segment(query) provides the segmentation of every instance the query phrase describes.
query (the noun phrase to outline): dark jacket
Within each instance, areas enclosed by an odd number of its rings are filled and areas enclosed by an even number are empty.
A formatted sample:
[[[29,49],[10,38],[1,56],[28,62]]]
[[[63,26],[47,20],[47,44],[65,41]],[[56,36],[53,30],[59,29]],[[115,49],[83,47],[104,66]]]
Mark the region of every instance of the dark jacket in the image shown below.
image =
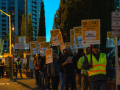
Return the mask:
[[[60,66],[60,72],[63,73],[64,73],[63,67],[61,61],[61,60],[64,55],[61,55],[59,59],[58,58],[58,63]]]
[[[65,60],[66,62],[69,57],[72,58],[72,62],[74,63],[68,63],[65,65],[63,65],[63,67],[64,73],[75,72],[75,68],[76,64],[74,55],[73,54],[69,55],[64,55],[61,60],[61,64],[65,63]]]
[[[43,57],[41,57],[40,62],[40,71],[43,72],[45,71],[44,66],[45,62],[45,58]]]
[[[91,81],[97,81],[106,80],[106,75],[101,74],[97,74],[99,75],[96,75],[88,77],[88,80]],[[111,79],[113,76],[113,75],[111,71],[112,71],[112,67],[111,69],[110,64],[108,60],[107,59],[107,63],[106,70],[108,75]],[[85,60],[84,60],[82,68],[86,70],[87,70],[91,67],[90,66],[88,62],[88,59],[89,58],[85,57]],[[96,56],[93,54],[97,60],[99,60],[100,54],[100,53]]]
[[[53,58],[53,63],[50,63],[47,65],[47,74],[50,74],[51,76],[56,76],[56,75],[59,76],[60,68],[59,64],[57,63],[57,69],[58,69],[58,72],[57,73],[55,73],[55,63]],[[56,62],[57,62],[57,61]]]

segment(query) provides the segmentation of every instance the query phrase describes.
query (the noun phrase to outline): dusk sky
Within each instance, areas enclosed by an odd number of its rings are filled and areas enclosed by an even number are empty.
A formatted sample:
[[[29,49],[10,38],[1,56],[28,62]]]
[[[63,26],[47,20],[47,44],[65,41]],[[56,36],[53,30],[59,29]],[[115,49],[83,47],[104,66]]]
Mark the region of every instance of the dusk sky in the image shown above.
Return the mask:
[[[46,31],[46,41],[49,42],[50,40],[50,30],[52,30],[53,22],[54,20],[54,16],[56,12],[56,10],[58,10],[60,2],[60,0],[43,0],[44,2],[45,15],[45,19]]]

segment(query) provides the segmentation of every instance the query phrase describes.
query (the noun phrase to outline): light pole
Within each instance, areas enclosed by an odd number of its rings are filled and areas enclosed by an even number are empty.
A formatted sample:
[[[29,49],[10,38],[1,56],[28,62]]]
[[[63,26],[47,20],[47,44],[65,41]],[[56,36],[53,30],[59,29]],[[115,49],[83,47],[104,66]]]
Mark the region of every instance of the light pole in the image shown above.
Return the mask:
[[[11,16],[4,12],[5,11],[0,10],[2,15],[2,13],[8,16],[9,18],[9,48],[10,46],[9,50],[10,55],[11,57]]]

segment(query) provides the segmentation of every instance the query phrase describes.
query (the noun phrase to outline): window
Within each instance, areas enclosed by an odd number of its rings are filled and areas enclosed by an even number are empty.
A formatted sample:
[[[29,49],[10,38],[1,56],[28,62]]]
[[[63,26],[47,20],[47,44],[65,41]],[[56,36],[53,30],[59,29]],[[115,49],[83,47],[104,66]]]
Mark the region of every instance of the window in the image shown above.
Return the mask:
[[[6,9],[6,7],[1,7],[3,11],[3,9]]]
[[[6,15],[2,15],[2,17],[6,17]]]
[[[34,30],[33,33],[34,34],[36,34]]]
[[[1,5],[6,5],[6,2],[1,2]]]
[[[4,47],[7,47],[5,44]]]
[[[34,38],[36,38],[34,34],[33,37]]]
[[[6,31],[6,28],[2,28],[2,31]]]
[[[6,19],[2,19],[2,22],[6,22]]]
[[[6,24],[2,24],[2,26],[6,26]]]
[[[2,35],[6,35],[6,32],[2,32]]]
[[[12,11],[12,15],[16,14],[14,13],[16,12]]]

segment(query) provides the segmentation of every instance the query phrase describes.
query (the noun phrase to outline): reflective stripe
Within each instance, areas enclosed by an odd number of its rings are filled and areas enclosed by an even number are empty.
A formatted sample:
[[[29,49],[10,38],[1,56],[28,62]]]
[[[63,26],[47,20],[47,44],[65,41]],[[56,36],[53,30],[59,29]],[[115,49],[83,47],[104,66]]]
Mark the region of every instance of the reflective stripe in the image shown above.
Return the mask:
[[[89,74],[95,73],[100,71],[106,73],[106,70],[96,70],[92,71],[88,71],[88,75]]]
[[[106,55],[107,54],[101,53],[98,61],[94,56],[95,55],[92,55],[92,59],[93,63],[92,68],[91,67],[88,71],[88,76],[92,76],[100,74],[102,74],[106,75],[106,66],[107,62]],[[91,60],[90,57],[90,53],[88,56],[87,54],[88,62],[92,61]]]
[[[92,65],[92,67],[103,66],[101,67],[106,67],[106,65],[100,64],[96,65]]]

